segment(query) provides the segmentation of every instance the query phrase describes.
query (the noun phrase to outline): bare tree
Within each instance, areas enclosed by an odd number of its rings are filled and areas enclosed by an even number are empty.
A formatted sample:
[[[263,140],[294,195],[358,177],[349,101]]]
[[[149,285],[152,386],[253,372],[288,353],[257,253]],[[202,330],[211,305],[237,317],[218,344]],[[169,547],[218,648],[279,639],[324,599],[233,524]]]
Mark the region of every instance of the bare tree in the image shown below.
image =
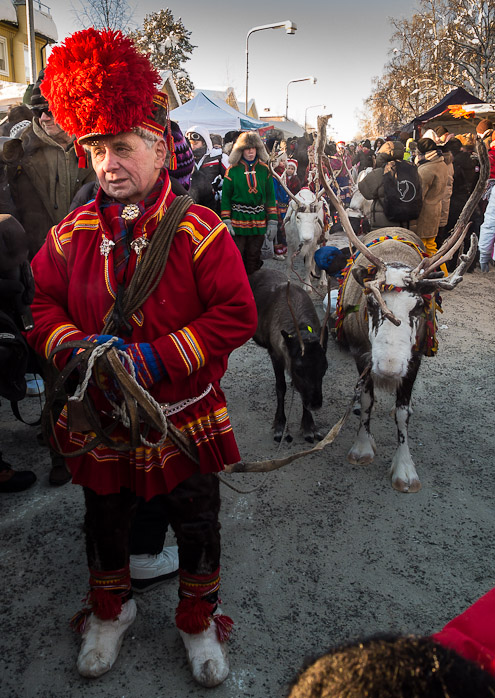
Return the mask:
[[[94,27],[98,29],[106,29],[119,30],[126,34],[134,27],[133,19],[134,11],[126,0],[78,0],[78,4],[72,6],[76,19],[83,28]]]
[[[495,0],[419,0],[419,11],[408,20],[390,19],[392,29],[390,57],[381,76],[374,79],[371,94],[364,104],[364,112],[361,119],[361,130],[365,126],[374,133],[385,133],[393,131],[433,106],[453,87],[463,87],[485,101],[495,100]]]

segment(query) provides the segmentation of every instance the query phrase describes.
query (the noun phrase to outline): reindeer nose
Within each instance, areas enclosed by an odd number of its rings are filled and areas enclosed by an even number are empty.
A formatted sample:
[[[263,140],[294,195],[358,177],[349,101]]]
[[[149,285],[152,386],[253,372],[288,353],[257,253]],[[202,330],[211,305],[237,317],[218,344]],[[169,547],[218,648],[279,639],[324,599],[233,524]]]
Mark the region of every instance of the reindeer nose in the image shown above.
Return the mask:
[[[405,376],[407,366],[402,359],[395,357],[382,357],[374,361],[373,371],[376,375],[388,378],[397,378]]]

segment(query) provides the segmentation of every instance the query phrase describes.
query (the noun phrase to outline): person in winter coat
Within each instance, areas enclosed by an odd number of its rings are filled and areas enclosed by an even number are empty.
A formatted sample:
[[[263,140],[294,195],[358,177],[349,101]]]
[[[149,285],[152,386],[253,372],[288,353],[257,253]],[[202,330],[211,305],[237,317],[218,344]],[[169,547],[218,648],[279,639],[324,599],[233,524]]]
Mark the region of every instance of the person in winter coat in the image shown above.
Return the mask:
[[[352,159],[350,154],[347,149],[344,141],[339,141],[336,145],[336,154],[329,157],[329,162],[332,173],[332,178],[336,183],[336,192],[340,198],[344,206],[348,206],[352,197],[353,189],[352,187],[353,183],[351,172],[352,164]]]
[[[489,272],[491,264],[495,256],[495,187],[492,187],[487,207],[485,213],[483,222],[480,229],[479,242],[480,264],[482,272]]]
[[[74,138],[64,131],[54,118],[39,88],[45,73],[41,70],[31,95],[31,107],[34,117],[31,124],[23,130],[19,137],[6,142],[3,149],[3,159],[6,164],[7,177],[15,215],[25,229],[28,239],[30,261],[43,244],[51,228],[59,223],[68,214],[73,198],[84,185],[95,180],[95,174],[91,165],[78,160],[80,155],[76,152]],[[69,482],[70,476],[63,458],[51,450],[51,469],[49,475],[49,483],[56,486]],[[35,395],[44,391],[44,383],[31,374],[28,384],[28,394]],[[49,385],[55,378],[43,359],[40,363],[44,379]]]
[[[371,230],[398,225],[387,218],[384,211],[384,206],[385,190],[383,184],[383,179],[388,163],[402,160],[404,155],[404,145],[399,141],[387,141],[381,147],[376,156],[376,167],[361,180],[358,184],[359,190],[365,199],[372,200],[373,204],[369,218],[369,222],[371,226]]]
[[[476,129],[477,136],[482,139],[488,149],[493,139],[493,124],[491,120],[487,119],[483,119],[477,124]]]
[[[91,165],[85,163],[85,167],[79,167],[79,158],[75,151],[74,138],[63,130],[56,122],[39,88],[44,75],[43,69],[39,75],[31,96],[31,107],[35,116],[31,125],[24,130],[19,138],[6,142],[3,149],[3,158],[7,166],[7,176],[11,195],[16,211],[16,218],[20,221],[27,233],[29,242],[29,258],[32,259],[43,243],[51,227],[57,224],[67,215],[71,203],[75,195],[84,184],[95,179],[95,174]]]
[[[185,136],[189,143],[193,153],[195,164],[195,168],[191,180],[191,195],[196,202],[214,210],[218,215],[220,212],[221,192],[225,173],[228,167],[228,157],[221,150],[213,146],[208,130],[201,126],[194,126],[187,129]]]
[[[374,157],[373,153],[371,149],[371,145],[370,140],[366,139],[357,146],[357,150],[355,158],[352,164],[357,166],[357,172],[360,173],[361,171],[374,166]]]
[[[47,64],[47,99],[61,123],[73,128],[80,144],[89,150],[101,186],[95,200],[74,211],[52,229],[32,265],[37,289],[32,307],[34,324],[27,341],[40,353],[48,355],[57,347],[53,362],[61,370],[73,356],[72,340],[86,339],[91,355],[117,345],[132,379],[160,405],[168,423],[142,432],[133,435],[124,416],[108,430],[113,399],[121,402],[122,396],[102,365],[97,378],[84,387],[109,437],[95,445],[83,420],[71,420],[64,409],[53,429],[62,450],[70,452],[74,483],[84,487],[86,548],[89,570],[88,606],[75,617],[74,624],[83,634],[77,666],[81,675],[95,679],[113,668],[126,632],[135,620],[137,608],[132,596],[129,563],[129,534],[137,496],[149,500],[157,496],[175,531],[179,548],[179,601],[174,617],[195,681],[208,688],[226,679],[229,669],[224,645],[233,621],[217,611],[220,571],[219,481],[213,474],[240,459],[220,382],[225,372],[229,353],[249,340],[256,328],[256,308],[239,253],[227,230],[213,211],[174,197],[166,167],[168,153],[173,154],[166,94],[154,91],[160,76],[145,56],[139,53],[129,38],[116,31],[89,29],[74,34],[53,50]],[[140,277],[134,306],[119,302]],[[139,275],[158,260],[163,264],[148,280]],[[97,84],[91,80],[95,71],[102,78]],[[68,110],[68,93],[76,96]],[[133,79],[139,70],[139,84]]]
[[[421,238],[427,252],[431,256],[437,252],[436,238],[438,233],[442,212],[442,204],[447,188],[449,176],[448,169],[443,156],[433,140],[426,138],[421,138],[418,142],[418,148],[419,154],[417,160],[418,170],[422,185],[423,199],[423,204],[420,215],[417,219],[414,232]],[[441,265],[442,270],[447,276],[447,266]]]
[[[230,166],[225,175],[222,193],[222,205],[221,216],[240,252],[248,275],[262,267],[261,250],[265,236],[273,243],[277,233],[277,213],[273,180],[267,164],[268,155],[259,135],[255,131],[242,133],[236,141],[229,157]]]

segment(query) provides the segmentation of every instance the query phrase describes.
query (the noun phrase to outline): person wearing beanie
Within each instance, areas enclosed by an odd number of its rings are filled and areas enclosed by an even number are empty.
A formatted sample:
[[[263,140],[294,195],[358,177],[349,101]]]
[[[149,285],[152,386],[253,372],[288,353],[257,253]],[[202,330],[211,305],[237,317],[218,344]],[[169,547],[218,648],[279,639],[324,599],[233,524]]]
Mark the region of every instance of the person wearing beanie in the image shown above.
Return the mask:
[[[414,232],[421,238],[429,256],[433,256],[437,251],[436,237],[439,229],[442,211],[442,202],[445,197],[449,178],[448,168],[437,144],[431,139],[423,137],[418,140],[418,153],[417,164],[423,192],[423,205],[415,227]],[[440,267],[446,276],[448,275],[447,268],[444,264]]]
[[[235,142],[229,158],[230,166],[225,175],[222,196],[221,217],[228,228],[241,254],[248,276],[262,266],[261,251],[265,237],[272,246],[277,233],[277,213],[273,180],[267,164],[268,154],[259,135],[255,131],[243,132]]]
[[[41,70],[31,93],[31,110],[32,120],[26,127],[11,135],[13,139],[4,143],[3,156],[14,214],[25,229],[29,242],[29,259],[33,258],[42,245],[51,227],[61,222],[68,213],[72,200],[82,187],[96,178],[91,164],[83,168],[79,167],[73,136],[69,134],[56,122],[40,89],[45,73]],[[51,451],[52,463],[48,481],[54,486],[63,485],[71,479],[63,458]],[[27,396],[37,396],[45,390],[44,383],[38,374],[29,374]],[[47,366],[41,361],[45,381],[50,379]]]
[[[89,570],[88,605],[73,617],[73,627],[83,634],[77,665],[80,675],[93,679],[110,670],[116,661],[126,632],[135,620],[137,609],[132,595],[129,559],[129,531],[138,498],[156,502],[170,521],[177,539],[179,559],[179,601],[174,617],[194,679],[207,688],[222,683],[230,672],[225,645],[234,622],[218,610],[220,581],[219,480],[214,474],[240,459],[220,381],[227,367],[228,355],[255,333],[257,322],[256,308],[241,259],[228,231],[215,213],[173,193],[166,165],[176,168],[166,95],[156,90],[161,76],[122,32],[90,28],[71,35],[50,53],[41,90],[57,123],[74,135],[82,156],[90,155],[100,186],[95,199],[78,208],[52,228],[32,263],[37,288],[32,306],[34,325],[27,340],[38,353],[49,356],[58,370],[79,365],[83,371],[78,391],[87,408],[82,415],[70,400],[53,427],[56,447],[68,455],[74,482],[84,491],[86,551]],[[97,360],[90,382],[83,380],[88,359]]]
[[[191,196],[196,202],[209,208],[220,214],[223,179],[228,166],[228,157],[220,150],[213,146],[208,129],[198,125],[187,128],[185,135],[193,152],[194,162],[194,169],[191,181]]]

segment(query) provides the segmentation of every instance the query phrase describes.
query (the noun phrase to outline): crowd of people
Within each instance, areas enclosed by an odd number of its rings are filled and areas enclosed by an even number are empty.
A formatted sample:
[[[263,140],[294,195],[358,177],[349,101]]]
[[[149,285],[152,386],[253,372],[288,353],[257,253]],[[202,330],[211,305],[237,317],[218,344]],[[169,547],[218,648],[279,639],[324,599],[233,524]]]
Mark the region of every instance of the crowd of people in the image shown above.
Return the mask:
[[[174,576],[179,576],[179,600],[175,617],[195,680],[206,687],[220,684],[230,671],[224,644],[234,623],[219,610],[220,565],[219,482],[214,474],[240,458],[220,383],[229,353],[251,338],[256,328],[256,309],[247,278],[261,266],[266,255],[282,260],[285,247],[284,220],[290,196],[316,186],[314,142],[297,158],[294,141],[273,138],[264,143],[256,132],[232,132],[222,137],[197,124],[183,132],[169,117],[167,96],[156,91],[157,75],[148,61],[119,33],[89,29],[72,35],[53,54],[28,95],[29,104],[12,107],[3,128],[0,234],[1,312],[17,318],[31,348],[31,359],[16,363],[12,375],[30,396],[46,392],[54,426],[52,436],[42,435],[51,455],[50,484],[61,486],[72,480],[84,490],[86,548],[90,579],[88,604],[72,621],[83,637],[77,665],[81,675],[94,678],[110,670],[137,611],[132,591],[142,592]],[[415,230],[430,255],[437,250],[437,241],[449,233],[474,187],[479,172],[474,135],[456,137],[441,126],[415,141],[405,132],[395,138],[326,144],[323,170],[345,207],[352,209],[360,192],[362,212],[372,230],[397,224]],[[451,689],[451,675],[442,671],[458,655],[441,652],[442,637],[426,642],[368,642],[357,646],[371,666],[398,649],[418,666],[425,646],[432,674]],[[491,165],[490,182],[472,223],[480,238],[480,270],[490,271],[495,235],[495,142],[492,124],[483,120],[476,130],[487,147]],[[327,682],[333,672],[342,680],[342,648],[318,660],[291,689],[291,697],[339,695]],[[0,491],[7,493],[28,489],[36,479],[34,472],[15,469],[0,457]],[[112,355],[137,388],[141,417],[130,407],[129,384],[112,362]],[[492,668],[485,660],[475,680],[493,687]],[[68,399],[65,387],[79,383],[78,401]],[[172,526],[178,545],[165,547],[167,527]],[[366,692],[341,695],[403,695],[398,692]],[[98,87],[91,81],[95,64],[101,72]],[[326,228],[337,221],[330,206]],[[444,641],[464,656],[463,647]],[[143,418],[143,404],[154,417]],[[26,322],[22,307],[33,313]],[[137,88],[131,75],[141,75]]]

